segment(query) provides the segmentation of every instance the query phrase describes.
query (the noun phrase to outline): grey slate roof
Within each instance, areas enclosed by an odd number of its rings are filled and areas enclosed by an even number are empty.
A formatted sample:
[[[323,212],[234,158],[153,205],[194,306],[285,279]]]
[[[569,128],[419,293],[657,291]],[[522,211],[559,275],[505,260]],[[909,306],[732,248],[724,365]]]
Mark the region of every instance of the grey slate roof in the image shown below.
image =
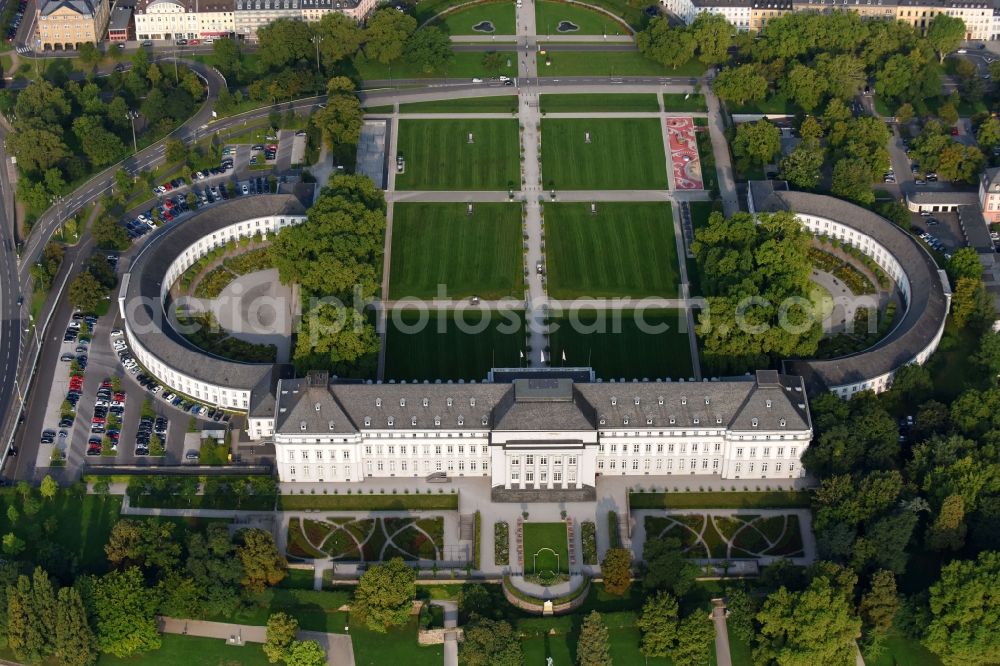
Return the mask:
[[[160,297],[162,283],[167,270],[176,257],[196,241],[225,227],[249,219],[282,214],[303,215],[307,206],[295,195],[280,194],[245,197],[218,204],[179,224],[164,228],[155,235],[133,261],[123,286],[131,332],[146,349],[166,364],[198,380],[235,389],[250,390],[271,374],[272,364],[242,363],[214,356],[196,347],[177,332],[167,320]]]
[[[564,379],[552,393],[524,389],[521,378],[514,383],[480,384],[328,384],[302,379],[280,381],[276,433],[351,433],[368,430],[493,430],[510,432],[618,430],[632,428],[681,429],[685,428],[728,429],[742,431],[798,431],[812,429],[803,379],[770,371],[759,371],[755,377],[741,377],[719,381],[682,383],[660,382],[580,383]]]
[[[96,14],[96,3],[101,0],[45,0],[40,9],[41,16],[48,16],[54,12],[62,8],[68,8],[78,14],[86,16],[92,16]]]
[[[770,212],[785,210],[829,218],[851,227],[877,241],[895,256],[905,272],[910,285],[911,301],[902,318],[888,335],[868,349],[855,354],[827,360],[790,360],[783,363],[784,372],[802,376],[811,392],[862,382],[885,374],[913,361],[915,356],[930,345],[947,316],[949,303],[945,288],[947,280],[928,253],[914,238],[883,218],[866,209],[833,197],[800,192],[776,189],[771,181],[754,181],[750,185],[755,211]]]

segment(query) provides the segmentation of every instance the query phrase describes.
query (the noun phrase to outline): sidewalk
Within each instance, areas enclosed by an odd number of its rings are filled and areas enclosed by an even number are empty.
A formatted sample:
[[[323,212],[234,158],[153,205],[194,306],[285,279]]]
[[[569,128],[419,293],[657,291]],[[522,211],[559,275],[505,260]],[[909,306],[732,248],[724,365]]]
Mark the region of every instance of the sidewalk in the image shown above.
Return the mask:
[[[244,625],[228,623],[161,617],[159,621],[159,629],[161,633],[188,635],[232,641],[234,645],[241,645],[248,642],[264,644],[266,637],[266,628],[262,626]],[[298,640],[315,640],[323,647],[327,655],[327,664],[331,666],[353,666],[355,662],[350,635],[305,631],[300,630],[297,636]]]

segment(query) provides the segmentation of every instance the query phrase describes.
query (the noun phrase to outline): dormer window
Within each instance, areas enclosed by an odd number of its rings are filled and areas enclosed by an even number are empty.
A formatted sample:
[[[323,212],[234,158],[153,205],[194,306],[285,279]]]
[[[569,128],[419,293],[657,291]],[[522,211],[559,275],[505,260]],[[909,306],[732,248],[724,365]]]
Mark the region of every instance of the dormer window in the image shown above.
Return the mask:
[[[634,400],[634,405],[638,406],[640,403],[640,399],[639,397],[635,397]]]
[[[331,421],[328,422],[328,427],[330,431],[334,431],[335,429],[335,422],[331,420]]]
[[[440,416],[435,416],[434,419],[434,425],[436,426],[440,426],[441,424],[441,420]]]
[[[316,412],[320,412],[321,408],[321,404],[318,402],[316,402],[314,406],[314,408]]]
[[[786,420],[783,418],[779,420],[779,424],[781,427],[785,427],[786,425]]]
[[[694,425],[698,425],[700,421],[700,419],[696,417],[694,418],[693,419],[693,423]]]
[[[705,406],[710,405],[710,398],[706,396],[705,399]]]
[[[380,398],[376,398],[375,403],[376,407],[381,407],[382,405],[382,399]]]
[[[772,406],[772,401],[769,399],[765,402],[766,406],[769,410]]]
[[[464,418],[463,416],[459,416],[458,419],[458,424],[459,426],[463,426],[464,424]]]
[[[300,431],[306,431],[307,427],[306,421],[300,421]]]
[[[653,423],[653,419],[651,418],[647,418],[646,420],[646,424],[648,425],[652,425]]]
[[[629,419],[626,415],[623,419],[623,423],[624,425],[628,425],[629,423]]]
[[[364,424],[367,428],[371,426],[371,417],[365,415],[364,420]]]
[[[471,397],[473,398],[470,398],[470,407],[475,407],[476,405],[476,401],[475,397]]]
[[[417,424],[417,419],[414,415],[414,417],[411,417],[411,426],[414,426],[414,428]]]
[[[682,396],[681,399],[681,404],[686,406],[687,402],[686,396]]]
[[[388,417],[387,421],[387,425],[391,428],[394,424],[394,418],[392,417]]]
[[[399,403],[400,407],[404,407],[406,406],[406,402],[405,398],[400,398]]]
[[[423,398],[422,402],[422,406],[426,408],[427,407],[429,406],[429,402],[428,398]]]
[[[722,418],[720,417],[716,417],[716,424],[722,424]]]
[[[658,399],[658,405],[662,406],[664,403],[664,398],[661,396],[659,396]]]
[[[670,417],[669,420],[669,424],[671,425],[675,425],[676,421],[675,417]]]
[[[753,427],[757,427],[758,425],[758,419],[753,417],[751,423]]]
[[[481,420],[482,427],[483,426],[487,426],[488,422],[488,418],[484,416]]]
[[[616,397],[612,396],[611,399],[611,405],[616,407],[617,401]]]
[[[599,424],[601,425],[605,425],[606,423],[606,419],[602,417],[602,418],[599,419]]]
[[[448,397],[446,401],[446,403],[448,407],[452,407],[453,405],[453,399],[450,397]]]

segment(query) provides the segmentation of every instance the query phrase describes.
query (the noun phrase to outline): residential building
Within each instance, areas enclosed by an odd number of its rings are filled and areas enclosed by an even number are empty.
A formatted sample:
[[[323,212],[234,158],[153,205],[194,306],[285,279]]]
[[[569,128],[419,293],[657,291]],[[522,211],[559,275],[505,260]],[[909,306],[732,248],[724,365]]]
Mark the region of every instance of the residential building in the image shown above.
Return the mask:
[[[109,20],[110,11],[109,0],[40,0],[36,5],[36,30],[37,48],[44,50],[75,50],[85,43],[97,44],[103,37]]]
[[[660,0],[661,4],[669,11],[679,17],[687,24],[692,23],[699,13],[709,13],[722,15],[735,27],[742,32],[750,29],[752,0]]]
[[[367,478],[448,476],[489,478],[494,489],[547,491],[593,488],[599,476],[713,475],[721,479],[789,479],[805,475],[800,460],[813,434],[803,379],[769,370],[758,371],[755,376],[697,383],[671,382],[594,382],[590,369],[526,369],[494,369],[489,382],[456,384],[340,383],[317,371],[304,378],[278,380],[273,402],[261,412],[250,411],[250,437],[274,442],[279,479],[284,482],[361,482]]]
[[[125,42],[135,40],[135,29],[133,17],[134,5],[134,0],[120,0],[112,6],[107,32],[107,37],[109,42]]]
[[[235,31],[235,0],[139,0],[135,12],[135,27],[136,35],[139,40],[156,40],[201,39],[232,36]]]
[[[979,196],[979,203],[983,217],[988,225],[993,224],[1000,223],[1000,168],[991,168],[986,170],[980,175]]]
[[[242,38],[253,41],[257,40],[257,30],[262,26],[281,18],[310,21],[318,21],[327,13],[340,12],[360,21],[375,8],[376,0],[236,0],[236,32]]]

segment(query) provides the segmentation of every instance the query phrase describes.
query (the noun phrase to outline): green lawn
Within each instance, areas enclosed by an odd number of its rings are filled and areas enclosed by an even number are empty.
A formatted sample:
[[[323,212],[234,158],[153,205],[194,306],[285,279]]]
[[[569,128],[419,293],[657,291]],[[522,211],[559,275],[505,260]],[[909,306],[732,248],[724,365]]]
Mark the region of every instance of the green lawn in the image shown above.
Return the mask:
[[[399,120],[398,151],[406,160],[406,172],[396,176],[396,188],[400,190],[503,190],[519,187],[520,173],[518,124],[516,120],[414,120]],[[473,143],[467,143],[470,132],[473,136]]]
[[[680,330],[683,319],[678,311],[650,310],[642,313],[642,327],[632,311],[583,312],[574,320],[569,317],[558,318],[553,322],[559,328],[550,335],[551,357],[554,363],[559,364],[565,351],[567,366],[592,366],[597,376],[604,379],[688,378],[693,374],[688,335]],[[667,331],[654,333],[642,328],[668,326]]]
[[[103,548],[108,539],[111,529],[119,518],[123,496],[108,496],[86,495],[80,498],[62,490],[53,500],[42,500],[40,512],[30,517],[25,514],[21,497],[10,489],[0,494],[0,533],[6,534],[12,532],[25,541],[28,553],[35,554],[43,539],[61,547],[68,558],[77,558],[81,572],[102,573],[108,569],[106,557]],[[40,529],[51,518],[56,521],[56,529],[50,536]],[[16,524],[12,525],[7,512],[9,506],[15,506],[20,515]]]
[[[376,494],[362,495],[359,490],[358,494],[315,495],[311,494],[293,495],[281,495],[279,499],[279,510],[289,511],[316,510],[344,511],[359,510],[388,511],[409,509],[420,510],[453,510],[458,508],[458,495],[449,493],[397,495]]]
[[[469,311],[461,315],[465,331],[460,330],[454,312],[441,313],[429,312],[425,325],[420,326],[420,315],[411,310],[397,313],[389,318],[386,346],[386,368],[385,379],[406,380],[482,380],[492,367],[515,367],[522,363],[520,355],[524,348],[525,331],[522,312],[490,313],[489,322],[484,324],[483,315],[477,311]]]
[[[281,581],[279,587],[285,589],[314,590],[314,571],[312,568],[306,569],[293,569],[288,569],[286,578]]]
[[[516,629],[522,637],[524,665],[545,664],[545,657],[552,657],[554,664],[576,664],[577,649],[582,613],[577,613],[569,616],[542,618],[528,618],[518,621]],[[645,658],[639,651],[641,635],[636,625],[636,612],[612,612],[602,614],[608,630],[608,640],[610,655],[614,664],[650,666],[670,666],[672,662],[665,658]]]
[[[659,107],[655,95],[651,94],[610,93],[597,95],[593,94],[542,94],[540,106],[542,113],[571,112],[659,112]]]
[[[778,93],[768,99],[758,102],[752,102],[740,105],[733,105],[730,109],[731,113],[759,114],[794,114],[802,110],[787,98],[783,93]]]
[[[547,244],[546,248],[549,296],[561,299],[584,297],[625,297],[640,298],[648,296],[674,297],[678,295],[679,272],[670,204],[665,202],[632,202],[596,203],[596,214],[591,214],[591,203],[548,203],[544,209]]]
[[[912,666],[942,666],[939,658],[928,650],[916,640],[901,635],[897,633],[891,633],[884,642],[885,649],[877,658],[869,655],[864,655],[867,666],[895,666],[899,665]]]
[[[464,4],[470,0],[422,0],[414,5],[415,15],[419,24],[421,24],[450,7]]]
[[[632,32],[621,22],[605,14],[587,7],[551,0],[537,0],[535,5],[536,11],[536,29],[539,36],[543,35],[628,35]],[[576,26],[576,29],[564,30],[559,30],[561,22],[569,22]]]
[[[477,4],[450,12],[436,21],[435,25],[442,26],[450,35],[480,35],[487,39],[490,35],[512,35],[516,33],[515,24],[515,7],[513,2],[505,1],[478,3]],[[473,27],[485,22],[491,22],[494,30],[475,30]]]
[[[693,77],[702,75],[706,69],[706,65],[694,60],[675,69],[668,69],[659,63],[648,59],[637,51],[625,51],[603,52],[597,56],[591,51],[547,51],[545,58],[539,57],[538,71],[539,77],[564,76],[606,76],[613,77],[636,76]]]
[[[504,64],[499,71],[492,71],[485,68],[482,63],[485,54],[481,52],[454,52],[454,56],[448,65],[441,70],[430,72],[423,71],[417,64],[399,58],[391,67],[376,61],[372,61],[360,55],[354,58],[346,74],[355,74],[366,81],[378,80],[382,82],[391,78],[395,80],[412,78],[416,79],[452,77],[457,78],[487,77],[503,74],[510,76],[517,76],[516,56],[513,51],[499,50],[512,62],[509,67]]]
[[[682,112],[686,111],[695,112],[707,112],[707,105],[703,94],[691,93],[687,94],[677,93],[663,93],[664,111]]]
[[[548,523],[526,522],[523,526],[523,538],[525,573],[548,571],[569,573],[568,541],[566,524],[562,522]]]
[[[230,618],[216,617],[200,618],[208,620],[260,626],[265,626],[270,613],[284,612],[296,618],[303,630],[331,633],[343,633],[348,621],[348,613],[337,609],[350,601],[352,591],[348,588],[339,588],[333,591],[272,588],[250,598],[249,604]]]
[[[394,300],[406,297],[429,299],[436,296],[441,284],[449,297],[464,298],[474,295],[490,300],[523,295],[524,288],[521,234],[521,206],[514,203],[474,203],[472,215],[468,215],[466,203],[401,203],[394,206],[390,284],[390,298]]]
[[[753,666],[752,651],[752,646],[744,640],[736,638],[730,629],[728,635],[732,664],[732,666]]]
[[[668,184],[660,119],[542,119],[542,150],[543,180],[545,189],[579,190],[584,189],[666,189]],[[585,143],[588,132],[591,143]]]
[[[498,95],[486,97],[472,97],[448,100],[441,100],[400,104],[399,109],[400,113],[513,113],[518,110],[518,101],[516,95]]]
[[[440,666],[443,661],[443,645],[419,646],[417,642],[417,622],[414,617],[407,625],[381,633],[370,631],[360,622],[352,622],[350,631],[352,638],[356,666],[385,666],[389,665],[424,666]]]
[[[646,509],[717,508],[722,509],[735,508],[739,509],[762,508],[808,508],[810,504],[810,494],[806,491],[767,491],[763,492],[682,492],[660,493],[629,493],[629,503],[631,510]],[[740,481],[734,481],[733,486],[740,487]]]
[[[203,666],[231,666],[235,664],[242,666],[267,666],[269,662],[262,649],[261,643],[246,643],[241,646],[227,645],[226,640],[173,634],[162,634],[160,649],[123,659],[107,654],[101,654],[97,662],[98,666],[124,666],[128,665],[157,666],[175,666],[179,664],[187,664]]]

